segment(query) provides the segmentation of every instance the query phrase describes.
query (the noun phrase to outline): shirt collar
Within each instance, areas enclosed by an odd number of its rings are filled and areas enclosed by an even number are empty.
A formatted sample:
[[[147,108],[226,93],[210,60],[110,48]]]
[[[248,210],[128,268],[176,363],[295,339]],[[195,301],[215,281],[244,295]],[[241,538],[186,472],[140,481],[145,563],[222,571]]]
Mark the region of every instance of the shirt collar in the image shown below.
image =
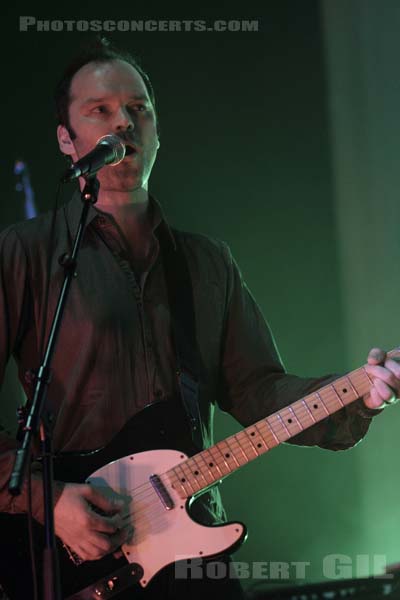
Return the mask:
[[[176,240],[173,232],[166,220],[161,206],[157,199],[153,196],[149,194],[149,212],[153,233],[156,234],[157,230],[161,229],[166,233],[166,237],[171,244],[174,250],[176,250]],[[70,235],[73,239],[76,233],[81,215],[82,209],[82,203],[80,191],[76,190],[71,199],[65,206],[65,214]],[[87,220],[87,225],[100,218],[104,218],[104,213],[100,214],[94,205],[90,205]]]

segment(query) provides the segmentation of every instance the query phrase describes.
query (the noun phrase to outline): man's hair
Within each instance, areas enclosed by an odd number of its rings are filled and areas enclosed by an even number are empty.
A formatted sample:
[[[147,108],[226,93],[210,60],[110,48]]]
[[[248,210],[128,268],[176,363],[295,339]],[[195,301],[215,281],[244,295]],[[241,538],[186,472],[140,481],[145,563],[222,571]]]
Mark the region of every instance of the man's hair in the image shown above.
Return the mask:
[[[75,56],[66,68],[61,78],[56,87],[54,96],[56,107],[56,113],[58,124],[65,126],[70,134],[71,139],[75,139],[76,135],[71,126],[69,115],[69,108],[71,100],[70,93],[71,83],[74,76],[82,67],[91,62],[103,63],[115,60],[121,60],[126,62],[135,68],[141,76],[143,80],[150,99],[155,111],[155,97],[153,87],[147,74],[142,68],[138,62],[129,52],[119,49],[111,44],[109,40],[103,37],[99,37],[83,48],[78,55]]]

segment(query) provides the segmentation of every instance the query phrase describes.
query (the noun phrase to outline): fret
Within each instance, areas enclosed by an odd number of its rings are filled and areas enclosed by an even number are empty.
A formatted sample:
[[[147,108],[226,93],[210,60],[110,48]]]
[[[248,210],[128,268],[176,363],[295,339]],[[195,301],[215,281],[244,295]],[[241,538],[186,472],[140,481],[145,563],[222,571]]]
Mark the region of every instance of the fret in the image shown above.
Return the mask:
[[[340,399],[343,407],[349,404],[358,398],[357,392],[348,377],[342,377],[341,379],[336,381],[332,382],[332,386],[335,390]],[[355,397],[352,397],[351,391],[352,391]],[[349,390],[350,386],[351,390]]]
[[[269,425],[266,421],[267,420],[263,419],[256,424],[259,429],[263,431],[262,436],[265,443],[268,449],[270,449],[276,447],[279,443],[276,437],[272,431]],[[265,433],[264,431],[265,428]]]
[[[286,437],[280,438],[279,435],[280,431],[277,431],[275,427],[276,423],[273,422],[273,418],[277,418],[279,424],[279,413],[276,413],[267,418],[266,422],[268,423],[274,436],[277,441],[277,445],[280,445],[279,444],[287,439]]]
[[[340,396],[335,386],[332,383],[332,386],[331,386],[335,393],[335,394],[339,401],[340,405],[342,408],[346,406],[345,405]]]
[[[203,462],[203,466],[201,467],[204,478],[207,482],[208,486],[209,485],[215,482],[215,479],[213,474],[210,470],[208,466],[208,464],[204,456],[203,457],[203,452],[200,453],[195,456]],[[207,478],[205,474],[203,473],[206,473],[208,477]]]
[[[259,453],[253,443],[250,436],[253,436],[254,434],[254,432],[248,432],[248,429],[245,429],[244,432],[246,433],[248,441],[249,441],[252,448],[256,456],[259,456]]]
[[[373,381],[367,372],[364,366],[363,368],[362,366],[362,370],[369,381],[372,387],[373,384]]]
[[[270,448],[267,443],[265,439],[265,437],[261,430],[261,426],[263,425],[263,422],[258,422],[257,424],[256,422],[254,426],[258,431],[262,441],[263,442],[266,449],[267,452]]]
[[[352,389],[355,397],[354,399],[360,398],[359,397],[358,393],[353,384],[350,378],[351,377],[347,377],[346,379],[348,383]]]
[[[231,451],[234,458],[239,467],[247,463],[247,461],[242,463],[238,460],[238,451],[236,447],[234,446],[239,446],[239,450],[241,451],[241,449],[235,437],[236,436],[230,436],[224,441],[226,441],[228,446]]]
[[[265,423],[268,427],[268,429],[273,436],[274,440],[275,442],[276,440],[276,444],[273,446],[281,444],[280,443],[280,441],[276,435],[273,428],[269,422],[269,418],[264,420]]]
[[[287,434],[287,437],[284,439],[287,439],[291,437],[290,432],[287,427],[280,413],[278,412],[276,415],[277,418],[279,423],[282,425]],[[284,441],[286,440],[281,440]]]
[[[282,409],[218,443],[169,470],[166,474],[172,486],[182,498],[186,498],[208,487],[240,467],[307,428],[324,419],[369,392],[373,382],[363,366]],[[399,358],[400,348],[387,354]]]
[[[303,431],[309,427],[315,422],[308,408],[302,400],[298,400],[287,408],[290,409],[295,417],[300,429],[299,432]]]
[[[251,446],[247,433],[246,429],[244,429],[236,434],[236,438],[240,441],[241,447],[246,457],[247,461],[248,462],[252,460],[254,458],[253,454],[254,450]],[[251,455],[250,453],[251,450]]]
[[[227,471],[226,475],[231,473],[231,469],[226,460],[224,454],[219,447],[219,443],[215,444],[213,448],[214,448],[218,451],[222,458],[224,464],[225,464]]]
[[[192,462],[193,462],[195,468],[193,472],[194,475],[197,476],[196,473],[197,473],[201,476],[205,483],[206,484],[201,487],[208,487],[209,483],[203,474],[202,469],[199,465],[196,459],[196,455],[195,455],[189,460]]]
[[[203,451],[203,455],[204,455],[207,461],[210,468],[210,472],[213,476],[215,481],[223,477],[224,476],[217,462],[213,456],[210,451],[212,449],[207,449]],[[214,467],[219,471],[220,475],[216,476],[211,469],[215,468]],[[208,454],[210,458],[207,457]]]
[[[360,368],[347,375],[354,386],[359,397],[360,397],[368,393],[370,389],[373,384],[373,382],[368,374],[365,369],[365,367]]]
[[[313,393],[305,398],[304,400],[314,418],[315,422],[322,420],[325,416],[331,414],[327,410],[318,393]],[[321,405],[323,410],[323,414],[321,414]],[[310,407],[312,401],[312,405],[310,409]]]
[[[180,481],[179,478],[174,469],[170,469],[172,470],[166,473],[169,477],[169,478],[172,483],[172,487],[178,491],[178,487],[179,487],[183,490],[183,494],[185,498],[187,496],[186,491],[184,487]]]
[[[242,464],[246,464],[249,460],[247,456],[244,452],[241,444],[238,439],[236,433],[233,437],[238,445],[241,452],[245,459],[245,463]]]
[[[315,417],[314,417],[312,412],[309,408],[305,400],[306,399],[302,399],[301,401],[304,406],[306,407],[307,413],[311,416],[312,420],[314,423],[316,422]]]
[[[222,448],[224,455],[227,460],[233,460],[236,465],[235,467],[235,464],[232,468],[230,465],[231,471],[235,470],[236,466],[239,467],[241,466],[239,462],[237,460],[235,456],[235,454],[231,449],[227,442],[227,440],[224,440],[218,443]],[[226,448],[223,447],[226,446]]]
[[[289,406],[281,410],[280,414],[283,421],[286,429],[290,437],[297,434],[303,430],[292,408]],[[293,421],[292,415],[294,415],[296,422]]]
[[[294,409],[294,405],[290,406],[288,406],[288,408],[291,412],[296,420],[301,432],[303,430],[303,426],[302,425],[297,417],[297,416]]]
[[[298,426],[300,431],[304,430],[303,429],[303,428],[295,413],[293,408],[291,406],[287,406],[288,409],[292,414],[296,420],[296,422]]]
[[[175,472],[177,473],[181,487],[183,487],[186,496],[189,496],[193,493],[186,489],[188,483],[190,485],[187,479],[183,470],[179,464],[175,468]]]
[[[190,459],[189,459],[179,464],[183,473],[186,478],[188,485],[192,488],[193,492],[194,493],[198,492],[201,488],[202,487],[199,483],[193,476],[192,471],[189,465]]]
[[[195,493],[202,489],[201,485],[193,475],[192,470],[189,464],[189,460],[186,460],[180,465],[184,474],[186,475],[186,478],[189,485],[192,489],[194,494]]]
[[[325,411],[328,416],[331,414],[329,410],[328,410],[326,405],[319,391],[314,392],[314,393],[317,397],[322,405]]]

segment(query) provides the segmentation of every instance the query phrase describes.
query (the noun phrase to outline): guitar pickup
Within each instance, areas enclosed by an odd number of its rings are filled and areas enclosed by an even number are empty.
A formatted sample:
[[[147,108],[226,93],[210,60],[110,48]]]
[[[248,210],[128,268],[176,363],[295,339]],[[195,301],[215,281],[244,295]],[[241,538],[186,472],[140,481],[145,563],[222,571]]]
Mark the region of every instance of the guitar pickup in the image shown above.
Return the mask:
[[[153,473],[149,478],[151,484],[153,488],[156,492],[166,510],[170,510],[174,508],[174,503],[171,497],[166,488],[162,482],[159,476]]]

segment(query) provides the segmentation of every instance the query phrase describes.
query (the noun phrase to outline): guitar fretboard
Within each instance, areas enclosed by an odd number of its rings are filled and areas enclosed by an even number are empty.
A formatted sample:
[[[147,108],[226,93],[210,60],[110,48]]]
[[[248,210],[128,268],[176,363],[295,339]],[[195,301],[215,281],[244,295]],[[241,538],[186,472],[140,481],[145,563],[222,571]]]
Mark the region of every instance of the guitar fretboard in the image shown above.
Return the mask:
[[[334,413],[368,393],[373,382],[363,366],[265,418],[184,461],[165,474],[183,499],[199,493],[246,464]],[[387,354],[392,357],[399,354],[400,350],[396,349]]]

